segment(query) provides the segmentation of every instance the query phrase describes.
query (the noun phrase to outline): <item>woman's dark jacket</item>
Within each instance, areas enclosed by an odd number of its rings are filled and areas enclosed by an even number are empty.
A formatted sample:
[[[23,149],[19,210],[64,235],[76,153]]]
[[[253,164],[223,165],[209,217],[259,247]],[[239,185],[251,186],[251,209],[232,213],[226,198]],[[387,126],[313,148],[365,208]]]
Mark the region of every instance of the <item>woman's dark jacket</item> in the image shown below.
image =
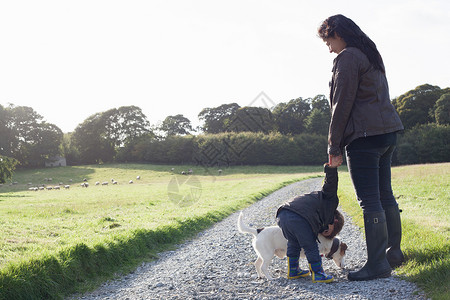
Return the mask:
[[[276,215],[278,216],[279,212],[283,209],[289,210],[298,214],[307,220],[310,224],[315,235],[322,232],[328,228],[328,224],[334,224],[334,213],[339,203],[339,200],[337,196],[338,176],[337,168],[332,168],[325,166],[324,171],[326,175],[324,181],[321,191],[316,191],[311,193],[295,197],[284,204],[279,208]]]
[[[357,138],[384,134],[403,130],[403,126],[398,115],[390,101],[388,85],[386,77],[384,72],[373,67],[364,53],[357,48],[351,47],[347,47],[334,59],[332,79],[330,83],[330,106],[332,115],[330,125],[328,139],[328,154],[335,155],[341,155],[343,148]]]

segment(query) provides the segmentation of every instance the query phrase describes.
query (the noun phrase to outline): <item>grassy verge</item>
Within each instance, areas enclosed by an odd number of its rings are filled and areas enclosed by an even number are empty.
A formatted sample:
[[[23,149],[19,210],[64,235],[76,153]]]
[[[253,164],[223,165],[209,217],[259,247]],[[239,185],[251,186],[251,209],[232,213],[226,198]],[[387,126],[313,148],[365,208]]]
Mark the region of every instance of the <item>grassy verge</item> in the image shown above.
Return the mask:
[[[394,193],[401,209],[403,237],[401,246],[406,256],[407,261],[405,265],[396,269],[396,273],[406,279],[414,282],[433,299],[450,299],[450,216],[449,212],[450,198],[450,163],[419,165],[396,167],[392,168],[392,181]],[[362,212],[356,200],[353,188],[348,173],[340,172],[339,196],[341,205],[345,211],[351,215],[355,223],[362,227],[363,223]]]
[[[75,292],[83,291],[118,273],[126,273],[142,262],[154,258],[158,252],[170,248],[225,217],[289,183],[309,177],[321,175],[322,167],[237,167],[224,169],[220,177],[215,170],[183,166],[183,170],[193,169],[194,176],[175,175],[181,171],[181,166],[127,165],[106,165],[20,171],[14,177],[15,185],[4,185],[0,187],[0,248],[0,299],[58,299]],[[60,183],[64,185],[70,182],[71,187],[67,190],[56,190],[28,191],[29,187],[43,183],[54,186]],[[79,185],[86,179],[91,185],[84,189]],[[95,185],[95,181],[109,182],[109,186]],[[112,180],[117,181],[118,185],[111,185]],[[43,178],[52,178],[51,183]],[[129,184],[129,180],[134,180],[134,184]]]

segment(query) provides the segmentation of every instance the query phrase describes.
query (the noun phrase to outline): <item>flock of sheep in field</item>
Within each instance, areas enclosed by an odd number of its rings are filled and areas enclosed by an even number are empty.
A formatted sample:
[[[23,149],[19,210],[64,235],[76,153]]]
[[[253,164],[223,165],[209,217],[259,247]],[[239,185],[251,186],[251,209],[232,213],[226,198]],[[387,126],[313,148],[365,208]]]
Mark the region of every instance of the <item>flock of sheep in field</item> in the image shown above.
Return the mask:
[[[51,190],[55,190],[68,189],[70,188],[73,181],[72,179],[69,179],[69,184],[65,184],[62,182],[60,182],[56,185],[48,185],[54,180],[51,178],[44,178],[45,184],[40,184],[36,186],[31,186],[34,184],[30,183],[26,184],[31,187],[28,188],[29,191]],[[85,188],[89,187],[89,182],[88,184],[86,177],[80,185],[81,187],[85,187]],[[96,185],[102,185],[104,186],[109,184],[108,180],[100,183],[98,180],[95,184]],[[111,182],[113,185],[117,185],[119,183],[115,180],[111,178]],[[16,185],[19,183],[17,182],[13,182],[8,185]],[[134,183],[133,179],[128,181],[129,185],[130,184]],[[137,175],[136,180],[140,180],[141,178],[142,177],[138,176]],[[0,184],[1,187],[4,184]]]
[[[82,186],[80,187],[85,187],[85,188],[89,187],[89,182],[88,184],[87,179],[83,179],[83,183],[79,184]],[[109,183],[108,181],[101,182],[101,184],[98,180],[95,184],[96,186],[100,185],[104,185],[103,186],[110,184]],[[112,179],[111,178],[111,182],[113,185],[117,185],[119,183],[116,180]],[[133,180],[131,180],[127,183],[131,184],[134,183]],[[136,179],[139,180],[140,180],[140,176],[137,176]]]
[[[28,188],[29,191],[52,190],[70,189],[73,180],[69,178],[69,184],[65,184],[62,182],[60,182],[56,185],[48,185],[54,180],[51,178],[44,178],[45,184],[40,184],[35,186],[31,183],[26,184],[31,187]],[[80,185],[80,186],[85,188],[89,187],[89,183],[85,177]],[[101,185],[106,186],[110,184],[110,181],[104,181],[102,182],[96,181],[95,184],[97,186]],[[178,174],[185,175],[192,175],[194,170],[190,169],[187,171],[182,171]],[[115,179],[111,179],[111,184],[116,185],[119,183]],[[17,185],[19,182],[13,182],[9,185]],[[132,184],[135,182],[129,179],[128,184]],[[218,171],[219,175],[223,174],[220,168]],[[142,178],[138,175],[135,180],[139,180]],[[174,173],[174,167],[170,170]],[[4,184],[0,184],[1,187]]]

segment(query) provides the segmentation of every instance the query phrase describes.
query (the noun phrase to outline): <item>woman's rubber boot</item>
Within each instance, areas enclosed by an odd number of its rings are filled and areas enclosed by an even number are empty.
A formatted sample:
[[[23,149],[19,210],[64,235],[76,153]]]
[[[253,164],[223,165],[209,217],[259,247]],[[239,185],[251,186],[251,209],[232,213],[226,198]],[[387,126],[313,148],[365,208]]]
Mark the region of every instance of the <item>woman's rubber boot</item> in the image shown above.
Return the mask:
[[[367,263],[358,271],[348,273],[348,279],[352,281],[361,281],[370,280],[378,278],[385,278],[391,276],[391,268],[386,258],[387,239],[388,241],[385,211],[373,213],[364,213],[365,234],[367,249]]]
[[[309,271],[305,271],[300,269],[299,266],[299,257],[287,257],[288,270],[287,274],[287,278],[290,279],[297,279],[299,278],[308,276],[310,274]]]
[[[333,277],[334,276],[325,274],[325,273],[322,267],[322,262],[320,261],[318,262],[309,264],[309,266],[311,273],[312,278],[312,282],[317,283],[328,283],[333,281]]]
[[[387,227],[388,235],[388,241],[386,257],[392,269],[398,267],[403,263],[405,259],[400,247],[402,234],[400,211],[397,204],[394,206],[390,206],[385,209]]]

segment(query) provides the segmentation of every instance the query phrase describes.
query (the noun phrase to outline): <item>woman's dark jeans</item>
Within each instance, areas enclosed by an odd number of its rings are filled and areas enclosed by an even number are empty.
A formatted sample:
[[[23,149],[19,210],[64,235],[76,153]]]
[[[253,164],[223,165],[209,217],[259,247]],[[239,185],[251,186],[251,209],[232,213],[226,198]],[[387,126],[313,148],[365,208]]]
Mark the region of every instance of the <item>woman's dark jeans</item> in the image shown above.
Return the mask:
[[[345,147],[348,168],[356,193],[359,203],[364,213],[370,213],[382,211],[386,207],[398,205],[393,194],[391,184],[391,164],[392,156],[396,146],[396,132],[388,134],[357,139]]]
[[[278,215],[278,225],[282,230],[284,237],[288,240],[287,251],[287,257],[299,257],[301,249],[303,248],[306,256],[309,263],[321,262],[321,259],[316,239],[318,238],[313,232],[311,226],[306,219],[305,219],[298,214],[286,209],[282,209]]]

